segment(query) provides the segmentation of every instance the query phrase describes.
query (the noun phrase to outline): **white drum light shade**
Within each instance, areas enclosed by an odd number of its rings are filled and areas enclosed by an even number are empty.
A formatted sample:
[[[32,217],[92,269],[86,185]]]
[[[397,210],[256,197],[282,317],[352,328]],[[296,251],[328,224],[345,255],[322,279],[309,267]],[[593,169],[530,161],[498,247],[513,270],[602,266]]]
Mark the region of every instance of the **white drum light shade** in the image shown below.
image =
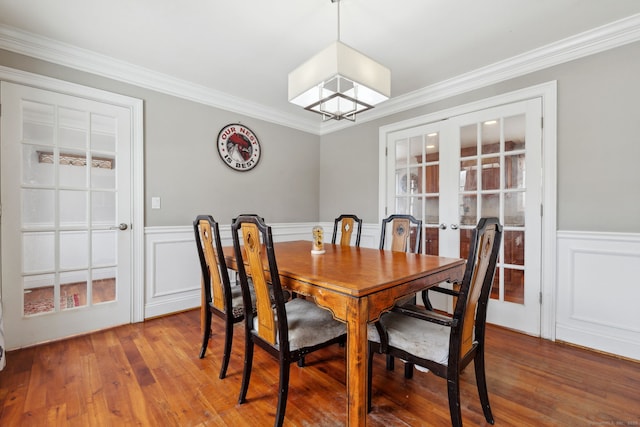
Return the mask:
[[[333,119],[338,120],[344,119],[355,120],[355,114],[368,110],[379,103],[388,99],[390,95],[390,70],[363,54],[340,42],[336,41],[288,74],[288,97],[289,101],[306,109],[323,115],[323,120]]]

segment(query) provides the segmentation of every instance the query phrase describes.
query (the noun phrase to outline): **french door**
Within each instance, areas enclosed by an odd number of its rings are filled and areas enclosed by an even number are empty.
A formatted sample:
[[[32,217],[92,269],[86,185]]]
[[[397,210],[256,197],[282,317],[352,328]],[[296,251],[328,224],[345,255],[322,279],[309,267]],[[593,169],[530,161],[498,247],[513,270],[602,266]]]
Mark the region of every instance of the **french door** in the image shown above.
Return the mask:
[[[0,93],[2,101],[1,157],[2,247],[2,299],[5,310],[5,336],[8,348],[16,348],[131,322],[132,257],[131,214],[131,111],[123,107],[20,85],[2,82]]]
[[[537,98],[453,117],[442,121],[390,133],[387,139],[387,213],[408,213],[423,221],[423,251],[428,254],[466,257],[472,230],[482,216],[497,216],[504,227],[502,248],[488,311],[488,322],[536,335],[540,334],[541,246],[541,173],[542,155],[541,122],[541,101]],[[434,306],[451,311],[451,298],[432,294]]]

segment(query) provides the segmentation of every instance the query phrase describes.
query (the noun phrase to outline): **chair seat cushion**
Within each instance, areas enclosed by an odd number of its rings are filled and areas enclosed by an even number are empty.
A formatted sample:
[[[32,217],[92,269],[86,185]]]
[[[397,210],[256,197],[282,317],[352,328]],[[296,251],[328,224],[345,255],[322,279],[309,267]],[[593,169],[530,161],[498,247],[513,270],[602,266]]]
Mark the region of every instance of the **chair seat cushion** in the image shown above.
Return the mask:
[[[310,347],[323,343],[346,333],[346,324],[345,324],[334,319],[330,311],[320,308],[313,302],[300,298],[295,298],[285,303],[289,332],[289,345],[291,351],[306,347]],[[257,330],[258,326],[258,316],[254,317],[253,327]]]
[[[241,287],[240,285],[230,286],[231,292],[232,313],[234,318],[238,318],[244,316],[244,308]],[[252,291],[252,299],[255,307],[255,296]]]
[[[440,364],[448,365],[449,348],[450,328],[447,326],[440,325],[401,314],[391,312],[383,315],[380,321],[387,331],[389,340],[389,346],[400,349],[420,358],[430,360]],[[380,337],[374,324],[368,324],[368,339],[373,342],[380,343]]]
[[[231,291],[232,305],[232,313],[234,318],[241,318],[244,314],[244,307],[241,286],[238,284],[230,286]],[[255,290],[249,278],[249,283],[251,284],[249,288],[252,301],[252,306],[254,315],[256,312],[256,299]],[[292,297],[290,291],[282,289],[283,299],[286,301]],[[270,287],[271,300],[273,301],[273,289]]]

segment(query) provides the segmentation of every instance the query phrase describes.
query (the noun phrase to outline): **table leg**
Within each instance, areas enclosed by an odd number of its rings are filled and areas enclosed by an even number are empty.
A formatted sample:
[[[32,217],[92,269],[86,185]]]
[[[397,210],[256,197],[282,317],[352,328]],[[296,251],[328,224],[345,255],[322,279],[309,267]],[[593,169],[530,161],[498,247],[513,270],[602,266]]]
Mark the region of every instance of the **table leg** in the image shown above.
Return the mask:
[[[368,301],[366,298],[356,299],[350,301],[348,309],[347,330],[347,396],[348,400],[347,405],[347,425],[351,427],[362,427],[366,425],[367,375],[367,355],[368,347],[367,330],[368,308]]]

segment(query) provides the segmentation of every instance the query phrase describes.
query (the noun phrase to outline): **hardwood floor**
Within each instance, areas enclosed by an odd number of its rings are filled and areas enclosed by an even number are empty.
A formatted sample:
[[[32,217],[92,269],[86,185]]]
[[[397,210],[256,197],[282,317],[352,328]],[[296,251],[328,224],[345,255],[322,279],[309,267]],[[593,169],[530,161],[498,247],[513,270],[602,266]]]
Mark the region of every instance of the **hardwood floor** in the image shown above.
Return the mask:
[[[196,310],[7,353],[7,367],[0,374],[0,426],[270,426],[274,421],[278,379],[277,361],[257,347],[247,404],[237,405],[241,377],[243,346],[243,325],[236,325],[233,352],[226,380],[218,379],[223,337],[221,320],[214,317],[214,333],[205,359],[198,358],[201,337],[199,311]],[[487,368],[489,393],[496,426],[640,426],[640,364],[490,326],[487,333]],[[402,366],[398,363],[394,372],[385,371],[384,356],[377,356],[374,361],[373,410],[368,416],[368,426],[450,426],[445,380],[428,373],[416,372],[412,380],[404,379]],[[344,349],[336,345],[308,356],[304,369],[292,364],[285,426],[343,426],[346,418]],[[466,426],[487,426],[480,408],[472,366],[468,366],[462,377],[462,414]]]

